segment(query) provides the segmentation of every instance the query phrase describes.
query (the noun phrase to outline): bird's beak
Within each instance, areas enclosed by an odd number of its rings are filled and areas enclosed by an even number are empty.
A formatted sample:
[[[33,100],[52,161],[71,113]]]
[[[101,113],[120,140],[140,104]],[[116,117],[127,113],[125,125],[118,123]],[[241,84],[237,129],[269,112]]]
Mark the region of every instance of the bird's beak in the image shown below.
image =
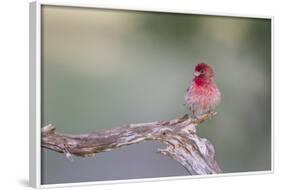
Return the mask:
[[[195,77],[196,75],[196,77],[200,75],[200,72],[196,71],[192,74],[194,74]]]

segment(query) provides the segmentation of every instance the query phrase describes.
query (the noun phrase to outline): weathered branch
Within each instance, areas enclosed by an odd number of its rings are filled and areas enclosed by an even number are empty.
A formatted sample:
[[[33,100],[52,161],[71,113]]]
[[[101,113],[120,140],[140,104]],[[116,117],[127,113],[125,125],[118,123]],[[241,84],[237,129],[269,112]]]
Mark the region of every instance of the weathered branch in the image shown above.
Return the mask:
[[[168,121],[159,121],[148,123],[131,124],[127,126],[108,129],[82,135],[69,135],[57,133],[53,125],[49,125],[42,128],[42,141],[41,146],[61,153],[65,153],[67,157],[71,157],[73,155],[85,157],[88,156],[94,156],[98,153],[112,150],[124,146],[151,140],[155,140],[163,142],[168,146],[164,149],[158,149],[159,152],[172,158],[180,163],[187,171],[191,175],[221,173],[221,170],[214,158],[215,154],[213,145],[206,139],[198,137],[196,133],[196,126],[210,117],[214,116],[217,113],[210,113],[193,120],[186,115],[184,117],[175,119]]]

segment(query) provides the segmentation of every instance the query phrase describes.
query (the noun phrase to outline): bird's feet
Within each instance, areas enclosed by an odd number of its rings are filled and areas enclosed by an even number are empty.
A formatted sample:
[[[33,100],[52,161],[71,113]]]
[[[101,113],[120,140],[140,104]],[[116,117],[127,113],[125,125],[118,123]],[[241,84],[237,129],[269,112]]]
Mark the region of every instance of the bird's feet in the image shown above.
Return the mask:
[[[211,110],[207,112],[209,118],[212,119],[216,114],[216,112],[212,110]]]
[[[194,114],[192,114],[191,117],[190,117],[192,121],[194,121],[198,120],[200,116],[198,116]]]

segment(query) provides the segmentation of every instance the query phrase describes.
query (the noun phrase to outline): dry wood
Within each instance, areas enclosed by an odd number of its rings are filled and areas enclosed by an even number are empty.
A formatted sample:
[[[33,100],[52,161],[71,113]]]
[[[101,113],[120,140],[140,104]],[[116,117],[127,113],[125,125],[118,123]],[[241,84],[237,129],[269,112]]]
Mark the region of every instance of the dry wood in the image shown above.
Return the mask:
[[[217,114],[213,112],[201,116],[195,119],[190,119],[187,114],[186,116],[168,121],[159,121],[147,123],[130,124],[128,126],[109,129],[99,131],[88,134],[78,135],[70,135],[57,133],[54,126],[50,125],[43,127],[41,131],[42,135],[42,141],[41,146],[61,153],[65,153],[68,158],[72,158],[72,155],[85,157],[90,156],[94,156],[98,153],[112,150],[124,146],[151,140],[156,140],[167,144],[167,148],[157,150],[161,153],[168,156],[177,161],[187,170],[188,174],[192,175],[211,174],[221,173],[221,170],[214,158],[215,156],[215,151],[213,145],[206,139],[198,137],[196,133],[196,126],[209,118]]]

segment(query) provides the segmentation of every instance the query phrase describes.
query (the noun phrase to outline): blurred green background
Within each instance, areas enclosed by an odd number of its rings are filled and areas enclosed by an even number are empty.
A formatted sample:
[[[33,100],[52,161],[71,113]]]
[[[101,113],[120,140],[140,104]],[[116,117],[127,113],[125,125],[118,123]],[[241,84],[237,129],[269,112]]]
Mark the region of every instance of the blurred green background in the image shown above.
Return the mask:
[[[222,93],[222,102],[217,108],[218,115],[198,127],[199,136],[209,139],[216,148],[216,158],[224,173],[271,170],[271,19],[227,17],[181,14],[145,12],[48,6],[43,6],[42,13],[42,126],[51,123],[55,125],[60,132],[73,134],[88,133],[95,130],[120,126],[133,123],[172,119],[184,115],[187,111],[183,105],[184,94],[193,77],[192,72],[197,63],[204,61],[213,66],[216,74],[216,81]],[[100,154],[92,158],[74,157],[74,163],[67,160],[64,155],[42,148],[42,184],[92,181],[187,175],[185,171],[176,161],[156,153],[157,148],[165,146],[157,142],[147,142]]]

